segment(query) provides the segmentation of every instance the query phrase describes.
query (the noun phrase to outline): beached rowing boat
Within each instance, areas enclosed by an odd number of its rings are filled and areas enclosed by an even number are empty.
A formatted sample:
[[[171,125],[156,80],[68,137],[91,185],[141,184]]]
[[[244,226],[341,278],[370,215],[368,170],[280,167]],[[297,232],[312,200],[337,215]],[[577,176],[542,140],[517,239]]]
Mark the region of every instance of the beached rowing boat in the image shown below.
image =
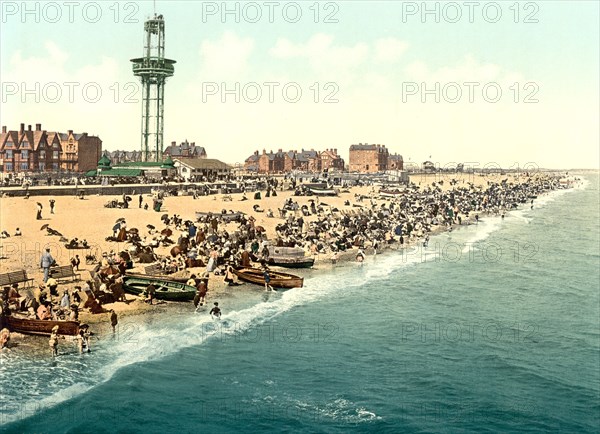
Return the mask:
[[[46,335],[50,335],[54,326],[59,326],[58,334],[63,335],[68,335],[73,336],[78,334],[80,322],[76,321],[60,320],[61,321],[46,320],[30,319],[13,315],[9,315],[0,317],[1,327],[6,327],[12,332],[25,334]]]
[[[400,197],[403,193],[403,192],[397,189],[393,189],[395,190],[380,190],[379,195],[380,197],[389,198],[393,198]]]
[[[337,191],[334,189],[320,188],[312,187],[308,187],[309,190],[312,194],[320,196],[337,196]]]
[[[274,288],[288,288],[303,287],[303,278],[301,277],[286,273],[269,270],[270,279],[270,285]],[[233,273],[241,280],[259,285],[264,286],[265,282],[263,272],[261,269],[248,267],[242,267],[233,270]]]
[[[269,256],[266,262],[270,265],[279,266],[287,268],[309,268],[313,266],[315,259],[312,257],[306,256],[304,249],[293,247],[287,247],[269,246]]]
[[[145,291],[148,286],[152,284],[155,288],[154,298],[169,301],[186,301],[193,300],[196,292],[196,288],[183,283],[170,280],[125,276],[123,279],[123,289],[127,292],[136,295],[140,295]]]

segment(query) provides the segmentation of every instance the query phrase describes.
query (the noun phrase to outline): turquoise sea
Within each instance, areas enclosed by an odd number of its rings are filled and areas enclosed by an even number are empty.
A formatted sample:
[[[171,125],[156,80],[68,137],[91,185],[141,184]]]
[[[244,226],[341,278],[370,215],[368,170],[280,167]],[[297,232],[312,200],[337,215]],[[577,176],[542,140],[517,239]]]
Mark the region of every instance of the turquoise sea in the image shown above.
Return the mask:
[[[304,288],[273,294],[244,286],[220,302],[225,315],[220,322],[212,322],[206,313],[166,313],[137,322],[123,318],[117,336],[94,341],[93,353],[78,355],[71,343],[62,343],[62,350],[72,352],[52,360],[45,354],[24,358],[18,348],[3,354],[0,366],[0,433],[293,432],[562,432],[585,433],[598,432],[600,421],[600,228],[598,175],[587,175],[579,188],[554,192],[534,200],[534,207],[509,212],[504,219],[489,216],[477,224],[432,237],[428,247],[370,257],[364,264],[343,264],[330,273],[311,271]]]

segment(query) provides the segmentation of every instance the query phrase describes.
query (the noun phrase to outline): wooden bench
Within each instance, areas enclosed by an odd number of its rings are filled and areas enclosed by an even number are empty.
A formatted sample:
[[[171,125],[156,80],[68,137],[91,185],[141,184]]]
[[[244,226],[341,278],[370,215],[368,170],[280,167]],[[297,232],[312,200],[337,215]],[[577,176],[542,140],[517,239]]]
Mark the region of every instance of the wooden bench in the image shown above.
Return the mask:
[[[15,283],[25,283],[29,282],[29,285],[25,287],[33,287],[33,279],[28,277],[25,270],[18,271],[0,274],[0,286],[9,286]]]
[[[67,266],[62,266],[50,268],[50,276],[54,278],[58,281],[62,279],[70,278],[74,281],[76,276],[81,281],[81,274],[74,271],[72,265],[65,265]]]

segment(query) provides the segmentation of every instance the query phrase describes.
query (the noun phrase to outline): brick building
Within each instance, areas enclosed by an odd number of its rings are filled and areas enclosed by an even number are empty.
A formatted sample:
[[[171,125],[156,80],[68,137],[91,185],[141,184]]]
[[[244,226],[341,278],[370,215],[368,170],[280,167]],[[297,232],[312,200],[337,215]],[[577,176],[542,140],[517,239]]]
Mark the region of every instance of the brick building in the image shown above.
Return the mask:
[[[388,155],[388,163],[387,170],[403,170],[403,156],[398,154]]]
[[[337,150],[330,149],[320,152],[313,149],[297,151],[293,150],[285,152],[281,149],[274,153],[271,150],[268,154],[264,148],[262,154],[256,151],[244,161],[244,170],[260,173],[288,173],[294,170],[309,172],[319,172],[325,169],[336,169],[343,170],[344,164],[343,159],[337,154]]]
[[[326,171],[336,170],[343,171],[344,169],[344,161],[338,154],[336,149],[327,149],[320,153],[321,166],[321,170]]]
[[[382,172],[388,169],[388,161],[389,153],[385,145],[366,144],[358,143],[350,146],[349,155],[349,171],[352,172],[371,173]]]
[[[74,133],[72,129],[65,133],[42,131],[42,124],[36,124],[34,130],[29,126],[25,130],[25,124],[21,124],[19,130],[7,131],[7,127],[3,125],[0,137],[0,172],[5,173],[60,172],[58,171],[84,172],[95,168],[102,154],[102,142],[97,136],[90,136],[86,133]]]

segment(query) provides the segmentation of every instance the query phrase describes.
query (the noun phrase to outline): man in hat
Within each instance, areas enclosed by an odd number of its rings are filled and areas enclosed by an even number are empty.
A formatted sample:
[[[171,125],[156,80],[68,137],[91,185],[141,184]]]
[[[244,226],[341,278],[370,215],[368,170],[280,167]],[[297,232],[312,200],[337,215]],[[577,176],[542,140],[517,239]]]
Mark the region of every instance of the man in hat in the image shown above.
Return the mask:
[[[43,278],[44,283],[48,280],[50,267],[55,262],[53,257],[51,256],[50,252],[50,248],[46,248],[44,253],[41,257],[40,262],[40,266],[43,270],[44,277]]]

